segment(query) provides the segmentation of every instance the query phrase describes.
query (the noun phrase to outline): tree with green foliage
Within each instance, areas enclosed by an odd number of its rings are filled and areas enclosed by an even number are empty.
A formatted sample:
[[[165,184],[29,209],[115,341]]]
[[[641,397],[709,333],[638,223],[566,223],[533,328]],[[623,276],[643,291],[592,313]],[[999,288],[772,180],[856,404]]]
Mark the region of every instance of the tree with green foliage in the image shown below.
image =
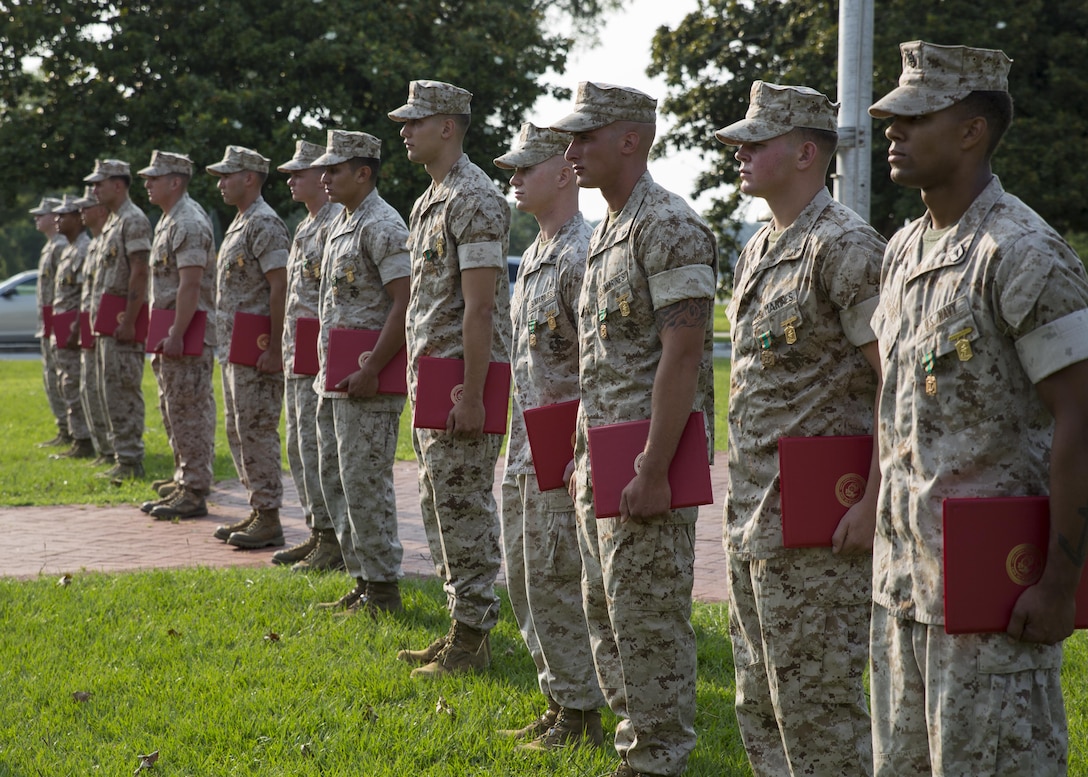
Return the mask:
[[[878,0],[875,4],[873,100],[893,89],[901,71],[899,42],[920,39],[943,44],[959,44],[1003,49],[1013,60],[1009,87],[1016,103],[1016,117],[993,162],[1005,188],[1024,200],[1063,234],[1088,225],[1088,166],[1083,164],[1082,146],[1088,135],[1088,89],[1088,16],[1083,2],[1049,2],[1045,0],[996,0],[983,4],[965,0]],[[654,38],[650,74],[664,76],[669,89],[661,109],[677,118],[677,126],[665,137],[666,147],[699,150],[708,164],[696,181],[696,195],[737,181],[733,150],[715,141],[713,131],[744,116],[753,80],[810,86],[836,97],[838,4],[829,0],[700,0],[699,7],[674,29],[660,28]],[[886,236],[924,210],[917,193],[890,182],[884,120],[873,127],[871,222]],[[714,201],[709,217],[718,227],[724,255],[737,245],[735,234],[745,202],[740,192],[732,188]]]
[[[155,148],[189,153],[199,170],[221,158],[226,144],[251,146],[278,163],[291,157],[296,138],[324,143],[327,128],[363,129],[383,139],[382,195],[404,214],[429,181],[425,171],[405,159],[397,125],[386,114],[405,102],[411,79],[449,80],[473,92],[473,122],[465,149],[477,161],[493,159],[515,133],[525,113],[540,95],[570,96],[542,79],[548,70],[562,74],[572,40],[557,32],[561,16],[583,29],[616,0],[410,0],[178,0],[49,0],[6,4],[0,38],[0,163],[15,186],[0,191],[0,225],[20,219],[44,191],[78,191],[97,158],[122,158],[139,170]],[[195,198],[227,224],[231,215],[215,189],[215,178],[197,173],[190,188]],[[264,193],[270,204],[285,216],[297,208],[275,172]],[[134,200],[145,205],[142,186],[133,186]]]

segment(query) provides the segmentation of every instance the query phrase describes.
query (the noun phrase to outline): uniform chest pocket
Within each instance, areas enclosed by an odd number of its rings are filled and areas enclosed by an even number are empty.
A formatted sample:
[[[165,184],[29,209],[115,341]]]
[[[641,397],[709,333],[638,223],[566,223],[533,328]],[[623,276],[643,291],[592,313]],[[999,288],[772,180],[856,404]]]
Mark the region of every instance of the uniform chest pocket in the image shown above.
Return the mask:
[[[974,314],[965,298],[960,298],[928,317],[930,327],[922,339],[923,344],[919,358],[919,377],[924,387],[924,401],[937,402],[946,428],[950,431],[957,431],[979,424],[994,413],[992,398],[1001,389],[1000,382],[986,372],[985,358],[979,358],[980,352],[985,350],[985,341],[981,336]]]
[[[778,345],[794,345],[803,335],[804,320],[795,290],[769,303],[753,320],[753,336],[763,350],[771,349]]]
[[[558,298],[554,287],[545,287],[532,290],[533,295],[526,304],[526,314],[530,327],[538,330],[542,327],[549,330],[555,330],[558,324],[559,309]]]

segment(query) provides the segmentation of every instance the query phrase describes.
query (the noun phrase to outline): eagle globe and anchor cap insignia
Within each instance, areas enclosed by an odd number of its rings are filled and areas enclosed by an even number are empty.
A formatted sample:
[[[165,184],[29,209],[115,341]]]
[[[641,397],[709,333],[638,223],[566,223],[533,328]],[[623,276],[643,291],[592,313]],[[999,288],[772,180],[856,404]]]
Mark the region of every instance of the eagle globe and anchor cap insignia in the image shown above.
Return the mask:
[[[1033,585],[1041,578],[1044,564],[1042,554],[1038,547],[1030,543],[1022,543],[1012,548],[1006,559],[1006,571],[1010,580],[1018,585],[1025,586]]]
[[[846,473],[840,477],[835,486],[835,492],[836,498],[841,505],[845,507],[850,507],[860,501],[864,493],[867,484],[866,479],[857,473]]]

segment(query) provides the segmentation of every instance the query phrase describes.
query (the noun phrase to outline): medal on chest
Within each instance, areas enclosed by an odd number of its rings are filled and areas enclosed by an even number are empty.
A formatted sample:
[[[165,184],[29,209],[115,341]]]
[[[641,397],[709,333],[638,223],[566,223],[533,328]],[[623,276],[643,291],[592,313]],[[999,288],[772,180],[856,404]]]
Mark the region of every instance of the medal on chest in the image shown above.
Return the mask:
[[[922,356],[922,367],[926,374],[925,383],[925,391],[928,396],[936,396],[937,392],[937,385],[936,378],[934,374],[935,358],[935,354],[932,350]]]

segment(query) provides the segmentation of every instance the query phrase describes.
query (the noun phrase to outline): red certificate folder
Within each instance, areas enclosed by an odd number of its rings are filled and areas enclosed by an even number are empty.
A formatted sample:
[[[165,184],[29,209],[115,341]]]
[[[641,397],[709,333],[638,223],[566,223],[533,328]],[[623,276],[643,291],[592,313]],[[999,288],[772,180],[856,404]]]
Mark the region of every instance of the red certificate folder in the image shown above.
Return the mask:
[[[259,357],[269,346],[271,339],[271,318],[267,315],[248,313],[239,311],[235,313],[228,357],[229,363],[255,367]]]
[[[113,336],[119,324],[120,319],[126,308],[127,302],[124,296],[109,294],[102,294],[98,312],[94,322],[94,331],[100,335]],[[146,340],[149,318],[148,306],[145,302],[139,309],[135,326],[135,341],[143,344]]]
[[[965,633],[1002,632],[1006,630],[1016,601],[1026,588],[1038,581],[1046,562],[1049,532],[1049,497],[1000,497],[996,498],[951,498],[943,500],[943,564],[945,631],[950,634]],[[1076,596],[1075,628],[1088,628],[1088,575],[1083,575]]]
[[[325,391],[344,391],[336,388],[339,383],[361,368],[364,361],[368,358],[380,335],[379,330],[331,329],[329,333],[329,340],[326,364]],[[379,373],[378,393],[391,394],[407,394],[407,355],[403,345]]]
[[[413,427],[444,430],[450,412],[456,402],[460,401],[464,377],[464,360],[423,356],[419,358]],[[510,377],[510,364],[503,362],[490,362],[485,380],[483,401],[485,408],[484,433],[505,435],[509,405]]]
[[[79,312],[78,308],[73,310],[57,313],[53,315],[53,333],[57,347],[65,348],[72,329],[77,323]]]
[[[619,516],[621,492],[636,475],[641,465],[650,426],[649,419],[588,428],[588,446],[594,495],[595,513],[598,519]],[[713,503],[713,498],[703,412],[692,412],[688,419],[669,469],[668,478],[671,491],[671,508],[675,509]]]
[[[52,335],[52,328],[53,310],[51,305],[44,305],[41,309],[44,330],[44,335],[48,340]]]
[[[841,519],[850,507],[861,499],[864,494],[870,469],[873,441],[870,435],[850,436],[784,437],[778,441],[780,473],[781,511],[783,546],[787,548],[830,547],[832,537]]]
[[[320,323],[319,319],[307,317],[298,317],[295,322],[295,344],[294,359],[292,369],[293,373],[299,375],[317,375],[319,371],[318,342],[320,331]]]
[[[95,344],[94,337],[91,324],[89,311],[80,311],[79,317],[80,325],[80,348],[89,350],[94,348]]]
[[[157,346],[168,336],[176,317],[176,309],[151,309],[147,340],[149,346],[153,353],[161,353],[162,349]],[[207,315],[206,311],[196,310],[193,315],[183,337],[183,355],[190,356],[199,355],[203,352]]]
[[[580,403],[578,399],[524,410],[523,415],[539,490],[544,491],[567,486],[563,476],[568,463],[573,459],[575,442],[577,413]]]

